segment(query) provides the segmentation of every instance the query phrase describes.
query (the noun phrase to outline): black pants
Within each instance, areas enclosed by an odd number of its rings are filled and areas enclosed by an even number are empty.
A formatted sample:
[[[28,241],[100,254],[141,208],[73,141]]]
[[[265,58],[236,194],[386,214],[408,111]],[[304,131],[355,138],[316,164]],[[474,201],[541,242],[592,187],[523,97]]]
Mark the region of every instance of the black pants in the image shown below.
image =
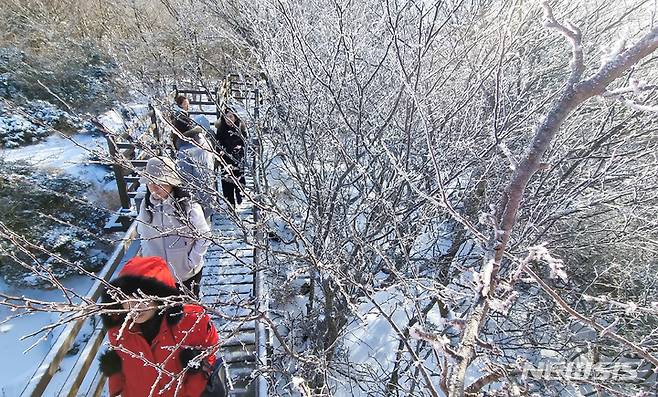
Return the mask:
[[[203,270],[201,270],[194,276],[189,279],[182,282],[183,286],[184,286],[193,293],[194,296],[199,297],[200,289],[200,283],[202,276]]]
[[[245,187],[245,180],[244,176],[237,177],[240,184],[240,186],[234,184],[232,180],[226,180],[222,179],[222,189],[223,195],[228,202],[232,205],[241,204],[242,200],[242,196],[240,191],[241,187]]]

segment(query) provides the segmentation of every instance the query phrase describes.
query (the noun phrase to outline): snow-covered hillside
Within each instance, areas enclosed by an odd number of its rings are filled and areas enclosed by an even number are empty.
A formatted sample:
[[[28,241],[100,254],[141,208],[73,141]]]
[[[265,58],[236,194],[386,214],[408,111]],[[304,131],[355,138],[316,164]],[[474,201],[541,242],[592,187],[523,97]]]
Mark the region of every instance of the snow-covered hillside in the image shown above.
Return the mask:
[[[11,184],[24,182],[47,190],[56,187],[47,185],[71,178],[87,188],[79,198],[100,210],[102,214],[117,208],[118,204],[114,176],[110,168],[94,161],[98,154],[108,151],[105,138],[94,130],[91,126],[43,101],[39,101],[23,107],[0,107],[0,148],[0,160],[5,162],[5,172],[10,173],[13,168],[25,173],[6,180]],[[12,311],[9,307],[0,306],[0,350],[13,359],[0,362],[0,396],[17,396],[34,371],[39,360],[49,349],[61,329],[41,341],[37,336],[20,341],[20,338],[56,321],[58,315],[50,313],[40,313],[28,316],[16,316],[21,310]],[[82,239],[77,230],[65,225],[59,225],[42,234],[43,243],[59,247],[71,246],[81,249],[81,254],[89,260],[91,255],[95,255],[101,264],[107,256],[101,251],[109,247],[93,247],[93,239]],[[54,301],[61,300],[61,291],[54,289],[44,289],[38,278],[27,273],[18,284],[13,276],[14,285],[4,281],[8,274],[0,274],[0,292],[6,295]],[[120,130],[129,118],[133,118],[145,111],[145,106],[134,105],[117,110],[110,110],[97,118],[111,130]],[[63,280],[65,286],[83,294],[90,287],[91,279],[71,275]],[[69,120],[73,131],[59,132],[53,130],[59,120]],[[77,219],[75,223],[78,227],[84,220]],[[9,268],[3,265],[0,270]]]

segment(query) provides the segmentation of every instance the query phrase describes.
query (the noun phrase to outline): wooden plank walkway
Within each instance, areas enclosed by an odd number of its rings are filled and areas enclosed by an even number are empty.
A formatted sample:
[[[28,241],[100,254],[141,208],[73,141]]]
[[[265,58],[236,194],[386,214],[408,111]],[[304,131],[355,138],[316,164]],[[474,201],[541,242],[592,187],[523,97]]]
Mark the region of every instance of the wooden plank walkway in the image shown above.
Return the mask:
[[[224,213],[213,214],[212,223],[213,237],[218,244],[211,246],[206,254],[201,287],[201,302],[212,311],[217,313],[212,316],[219,332],[221,345],[220,353],[228,366],[233,388],[230,395],[237,397],[257,397],[259,390],[256,374],[258,357],[257,352],[257,333],[258,323],[253,319],[258,307],[256,285],[255,253],[253,245],[256,221],[253,205],[245,198],[243,202],[235,208],[235,216]],[[206,94],[202,94],[191,103],[190,114],[204,114],[203,104],[216,104],[217,98],[208,98]],[[249,167],[245,167],[246,190],[254,192],[253,170]],[[212,123],[217,119],[208,113],[208,119]],[[221,186],[216,187],[221,193]]]
[[[254,315],[257,310],[267,310],[267,295],[263,290],[262,272],[258,272],[256,255],[261,255],[253,243],[260,234],[255,229],[258,217],[253,204],[245,200],[230,216],[226,212],[214,215],[212,221],[212,229],[216,245],[211,246],[207,253],[201,288],[201,301],[214,312],[213,317],[220,334],[220,353],[229,365],[233,388],[230,395],[236,397],[263,397],[268,395],[266,379],[258,371],[259,364],[267,364],[267,339],[269,335],[263,323],[256,321]],[[69,324],[58,337],[52,349],[39,365],[31,379],[21,394],[26,397],[47,396],[77,396],[98,397],[107,395],[106,378],[99,372],[97,356],[102,349],[105,333],[98,321],[92,317]],[[132,142],[119,142],[116,149],[127,151],[124,166],[130,163],[130,169],[123,170],[121,166],[117,166],[124,188],[122,200],[125,207],[132,210],[123,216],[129,220],[139,206],[139,198],[127,193],[137,191],[139,176],[133,171],[145,165],[145,158],[135,158],[136,145]],[[138,254],[139,244],[135,237],[135,225],[133,223],[101,273],[104,279],[112,279],[114,273],[127,260]],[[225,81],[223,92],[226,96],[238,87],[253,94],[254,99],[239,101],[252,109],[251,115],[257,117],[259,104],[258,91],[240,81],[231,81],[230,75]],[[252,192],[257,190],[254,184],[252,167],[246,167],[246,189]],[[197,93],[197,111],[217,99]],[[87,295],[93,300],[97,300],[103,285],[97,281]],[[153,108],[156,120],[160,110]],[[222,98],[222,103],[226,103],[226,98]],[[214,117],[209,116],[211,124]]]
[[[252,204],[245,200],[235,209],[236,218],[223,213],[213,215],[212,224],[213,234],[220,244],[211,246],[207,252],[201,284],[201,302],[211,310],[218,313],[212,316],[218,329],[222,345],[219,351],[228,365],[234,388],[230,395],[237,397],[253,397],[257,395],[255,378],[252,374],[256,368],[256,323],[253,318],[256,310],[254,251],[252,243],[255,222]],[[253,179],[247,174],[246,181],[248,190],[253,186]],[[241,228],[236,222],[241,222]]]

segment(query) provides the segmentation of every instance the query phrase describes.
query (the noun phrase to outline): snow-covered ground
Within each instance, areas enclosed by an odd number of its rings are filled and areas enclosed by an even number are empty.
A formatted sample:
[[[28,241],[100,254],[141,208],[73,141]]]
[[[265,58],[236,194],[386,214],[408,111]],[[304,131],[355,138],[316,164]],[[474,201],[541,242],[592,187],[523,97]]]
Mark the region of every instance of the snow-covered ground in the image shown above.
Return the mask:
[[[91,135],[82,131],[69,137],[62,134],[53,134],[45,140],[37,144],[15,148],[5,149],[0,149],[0,157],[8,161],[25,161],[39,168],[53,172],[61,172],[81,179],[92,184],[86,196],[90,202],[113,210],[117,206],[116,183],[113,178],[113,174],[110,169],[99,164],[95,164],[89,160],[93,153],[107,153],[107,143],[105,137],[98,135]],[[117,131],[123,127],[124,121],[121,114],[115,110],[110,110],[99,117],[99,121],[112,130]],[[130,105],[130,109],[139,115],[146,111],[146,107],[142,105]]]
[[[110,169],[90,161],[90,155],[94,152],[107,152],[106,138],[83,131],[69,136],[62,134],[54,134],[39,143],[16,148],[0,149],[0,157],[7,161],[24,161],[48,172],[62,173],[79,178],[92,184],[87,192],[86,199],[96,205],[114,210],[118,204],[115,181]],[[50,313],[41,313],[5,320],[16,314],[7,307],[0,305],[0,346],[4,359],[0,361],[0,396],[17,396],[35,371],[40,361],[48,351],[62,329],[62,327],[44,341],[33,337],[21,342],[20,338],[56,321],[58,315]],[[6,284],[0,277],[0,291],[7,295],[28,297],[45,301],[57,301],[62,299],[61,291],[30,288],[16,288]],[[117,131],[123,127],[124,120],[120,112],[112,110],[100,116],[99,120],[108,128]],[[84,277],[72,277],[63,281],[63,284],[81,294],[85,294],[93,281]],[[146,109],[144,105],[129,106],[136,115],[142,114]],[[30,351],[24,352],[37,341],[39,342]]]
[[[58,315],[51,313],[38,313],[30,315],[14,318],[7,322],[0,322],[0,349],[4,357],[0,362],[0,397],[18,396],[36,369],[39,362],[45,355],[61,331],[61,327],[45,340],[39,341],[39,337],[33,337],[24,340],[20,340],[22,336],[32,333],[46,325],[57,321]],[[26,288],[15,288],[3,282],[0,277],[0,291],[7,295],[14,296],[23,296],[34,299],[46,301],[57,301],[62,299],[62,293],[58,290],[49,290]],[[92,280],[84,277],[73,277],[63,281],[64,286],[79,291],[86,291],[91,285]],[[18,314],[18,311],[12,312],[8,307],[0,305],[0,321],[4,320],[10,316]],[[30,350],[26,351],[37,341],[39,342]]]
[[[113,201],[107,201],[117,195],[110,194],[116,191],[116,184],[109,169],[103,166],[95,164],[90,164],[89,157],[91,151],[107,150],[106,142],[104,137],[92,136],[85,134],[76,134],[71,137],[52,135],[43,142],[33,145],[12,149],[0,150],[0,156],[9,161],[24,161],[39,168],[52,172],[61,172],[81,179],[90,183],[91,187],[87,193],[87,199],[91,202],[107,208],[112,207]]]

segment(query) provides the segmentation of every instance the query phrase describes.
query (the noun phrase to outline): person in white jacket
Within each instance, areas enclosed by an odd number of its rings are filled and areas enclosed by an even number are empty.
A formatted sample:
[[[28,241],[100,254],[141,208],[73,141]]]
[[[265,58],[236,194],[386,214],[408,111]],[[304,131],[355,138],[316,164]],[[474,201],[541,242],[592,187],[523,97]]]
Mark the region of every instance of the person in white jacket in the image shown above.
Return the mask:
[[[143,179],[147,186],[147,192],[141,204],[137,220],[137,231],[141,240],[142,256],[158,256],[164,258],[181,287],[183,286],[198,296],[205,254],[210,244],[210,228],[204,216],[201,206],[190,198],[181,187],[182,181],[176,170],[176,161],[166,157],[155,157],[148,160]]]

